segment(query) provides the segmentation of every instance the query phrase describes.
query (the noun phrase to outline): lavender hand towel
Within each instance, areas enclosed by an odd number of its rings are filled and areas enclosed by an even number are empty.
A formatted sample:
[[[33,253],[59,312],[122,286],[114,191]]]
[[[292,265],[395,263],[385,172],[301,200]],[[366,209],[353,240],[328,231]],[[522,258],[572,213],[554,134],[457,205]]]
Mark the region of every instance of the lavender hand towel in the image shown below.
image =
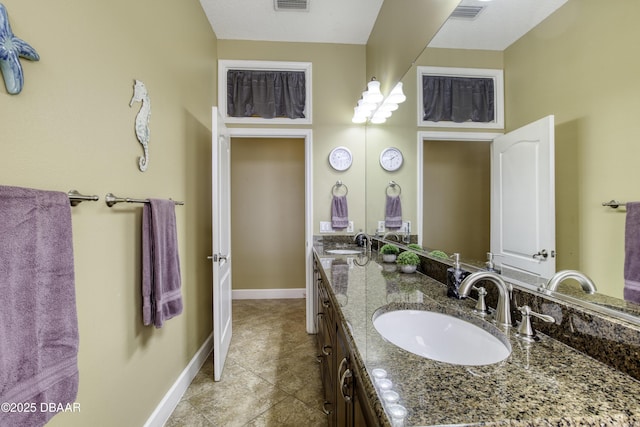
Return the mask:
[[[0,403],[35,403],[35,410],[27,412],[0,412],[0,426],[43,426],[56,412],[43,410],[41,404],[55,403],[67,406],[75,401],[78,388],[78,328],[76,308],[70,202],[66,193],[44,191],[16,187],[0,186],[0,311]]]
[[[400,196],[398,195],[386,195],[385,218],[385,226],[388,228],[402,228],[402,212]]]
[[[626,204],[625,246],[624,279],[625,284],[624,289],[624,299],[631,302],[640,303],[640,202],[631,202]]]
[[[348,209],[346,196],[340,195],[334,195],[332,201],[331,215],[332,221],[332,228],[337,229],[342,229],[347,228],[349,224],[348,213]]]
[[[142,286],[143,308],[143,325],[153,325],[157,328],[163,327],[164,321],[179,315],[183,308],[181,293],[181,277],[177,238],[175,211],[175,203],[170,200],[151,199],[144,205],[142,221]]]

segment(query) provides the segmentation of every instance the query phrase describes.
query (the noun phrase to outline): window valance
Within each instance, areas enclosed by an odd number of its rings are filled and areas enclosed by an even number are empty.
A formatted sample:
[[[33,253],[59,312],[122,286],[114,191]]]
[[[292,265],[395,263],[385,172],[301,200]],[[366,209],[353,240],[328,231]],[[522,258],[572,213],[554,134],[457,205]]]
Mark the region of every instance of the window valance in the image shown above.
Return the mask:
[[[423,120],[432,122],[449,121],[458,123],[469,122],[489,123],[495,120],[494,113],[495,109],[494,102],[495,93],[494,80],[490,78],[439,76],[423,75]]]
[[[304,71],[272,71],[250,70],[227,70],[227,114],[232,117],[284,118],[295,119],[305,117],[306,94],[306,80]]]

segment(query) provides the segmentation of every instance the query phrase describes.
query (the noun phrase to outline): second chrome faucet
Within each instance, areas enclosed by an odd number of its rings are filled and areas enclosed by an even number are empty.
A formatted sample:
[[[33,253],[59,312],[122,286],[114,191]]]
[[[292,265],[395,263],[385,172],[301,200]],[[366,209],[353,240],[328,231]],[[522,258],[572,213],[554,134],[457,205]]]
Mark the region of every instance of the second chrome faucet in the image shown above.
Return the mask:
[[[555,273],[549,281],[545,285],[541,287],[541,290],[556,291],[560,283],[568,279],[573,279],[577,281],[581,286],[584,291],[588,294],[594,294],[597,290],[597,289],[594,283],[589,277],[582,273],[576,270],[562,270]]]

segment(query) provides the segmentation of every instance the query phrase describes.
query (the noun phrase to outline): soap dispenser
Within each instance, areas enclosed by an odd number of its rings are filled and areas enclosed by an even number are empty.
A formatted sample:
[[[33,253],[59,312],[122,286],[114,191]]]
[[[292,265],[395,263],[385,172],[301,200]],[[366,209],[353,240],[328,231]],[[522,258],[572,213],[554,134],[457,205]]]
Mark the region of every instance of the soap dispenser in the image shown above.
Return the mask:
[[[447,269],[447,296],[453,298],[464,299],[459,294],[458,290],[461,283],[470,273],[461,269],[459,257],[460,258],[459,252],[452,255],[454,262],[454,266]]]
[[[494,256],[491,252],[487,252],[487,262],[485,263],[486,267],[486,270],[492,272],[496,272],[495,266],[493,260]]]

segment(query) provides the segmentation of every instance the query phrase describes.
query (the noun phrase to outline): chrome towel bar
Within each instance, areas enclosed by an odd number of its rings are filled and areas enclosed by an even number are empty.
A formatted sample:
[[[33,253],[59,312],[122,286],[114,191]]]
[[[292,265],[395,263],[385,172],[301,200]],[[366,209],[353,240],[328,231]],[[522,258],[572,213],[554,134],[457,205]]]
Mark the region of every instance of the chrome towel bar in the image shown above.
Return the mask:
[[[603,201],[602,206],[606,206],[616,209],[621,206],[626,206],[626,203],[624,202],[620,202],[612,199],[608,202],[604,202]]]
[[[66,194],[68,195],[71,206],[76,206],[82,202],[85,201],[98,201],[99,197],[96,195],[84,195],[80,193],[76,190],[71,190]]]
[[[149,203],[148,199],[123,198],[118,197],[111,193],[107,193],[105,196],[105,202],[109,208],[118,203],[124,202],[125,203]],[[186,204],[182,201],[174,201],[174,205],[183,205]]]

